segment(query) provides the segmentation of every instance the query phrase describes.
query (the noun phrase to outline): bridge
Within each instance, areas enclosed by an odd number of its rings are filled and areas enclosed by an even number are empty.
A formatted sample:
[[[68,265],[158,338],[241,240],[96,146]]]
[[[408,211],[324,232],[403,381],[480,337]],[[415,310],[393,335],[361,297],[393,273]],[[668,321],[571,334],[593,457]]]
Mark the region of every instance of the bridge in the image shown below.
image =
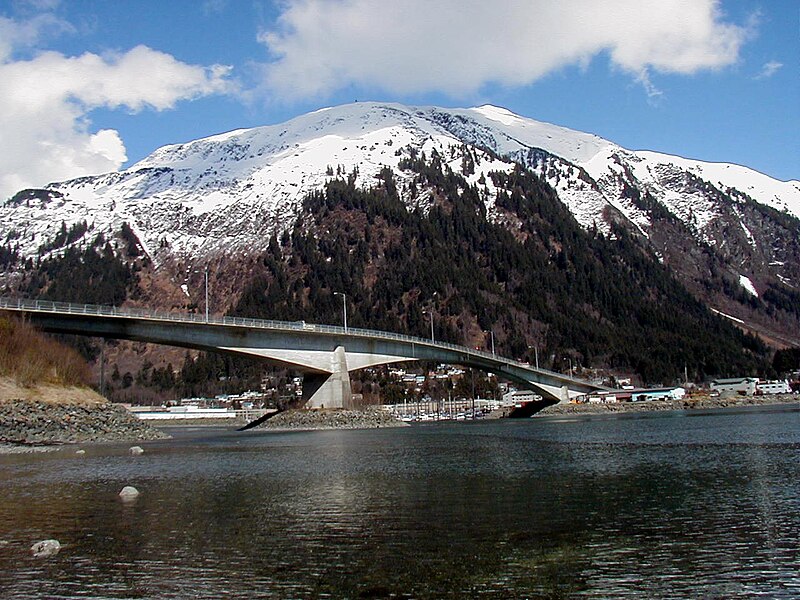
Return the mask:
[[[384,364],[426,361],[463,366],[490,372],[519,386],[535,391],[552,403],[604,388],[587,382],[491,353],[448,343],[381,331],[297,322],[290,322],[231,317],[210,317],[193,314],[7,298],[0,298],[0,310],[20,315],[45,332],[139,341],[258,358],[271,364],[294,369],[304,373],[302,404],[308,407],[347,408],[353,406],[349,372]]]

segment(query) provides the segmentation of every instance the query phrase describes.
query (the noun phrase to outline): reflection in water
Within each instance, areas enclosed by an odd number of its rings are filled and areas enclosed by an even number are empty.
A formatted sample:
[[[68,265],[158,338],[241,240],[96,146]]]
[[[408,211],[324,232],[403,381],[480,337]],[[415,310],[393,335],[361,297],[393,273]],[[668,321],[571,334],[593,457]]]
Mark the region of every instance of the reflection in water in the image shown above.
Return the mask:
[[[800,412],[795,409],[719,412],[688,418],[679,413],[617,418],[551,419],[420,426],[398,430],[280,433],[183,432],[176,440],[151,443],[141,457],[131,457],[123,446],[91,446],[82,458],[67,450],[51,455],[0,456],[0,598],[242,598],[395,597],[399,598],[528,597],[799,597],[800,577],[797,572],[800,523]],[[52,536],[65,545],[58,556],[46,561],[33,559],[27,551],[32,543]],[[135,502],[123,503],[116,494],[129,483],[142,492]]]

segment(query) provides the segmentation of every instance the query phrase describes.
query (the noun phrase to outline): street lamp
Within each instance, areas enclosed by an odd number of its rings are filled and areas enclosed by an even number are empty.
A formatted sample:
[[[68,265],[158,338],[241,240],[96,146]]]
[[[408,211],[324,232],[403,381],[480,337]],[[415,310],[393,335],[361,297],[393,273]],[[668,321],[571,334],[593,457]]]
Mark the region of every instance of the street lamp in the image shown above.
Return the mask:
[[[538,351],[538,346],[534,345],[535,346],[528,345],[528,349],[529,349],[533,348],[535,352],[535,366],[538,370],[539,366]]]
[[[208,290],[208,265],[206,265],[204,270],[205,286],[205,320],[207,324],[209,320],[209,313]]]
[[[334,294],[342,297],[343,301],[343,317],[344,331],[346,335],[348,331],[347,320],[346,294],[341,292],[333,292]]]
[[[562,360],[567,360],[569,361],[570,369],[570,378],[573,378],[573,365],[571,357],[566,357]]]
[[[495,347],[493,330],[489,330],[488,333],[490,333],[491,339],[491,349],[492,355],[495,355]]]
[[[435,343],[434,330],[434,315],[432,309],[431,311],[423,310],[423,314],[428,314],[430,318],[431,332],[431,339],[432,343]]]

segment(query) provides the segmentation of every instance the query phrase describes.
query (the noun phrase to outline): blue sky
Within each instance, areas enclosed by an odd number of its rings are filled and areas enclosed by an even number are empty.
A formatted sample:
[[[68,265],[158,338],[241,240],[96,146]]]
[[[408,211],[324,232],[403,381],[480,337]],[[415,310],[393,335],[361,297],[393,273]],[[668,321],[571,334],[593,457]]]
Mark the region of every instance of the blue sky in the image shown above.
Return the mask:
[[[126,167],[159,147],[234,129],[277,123],[316,108],[359,99],[448,106],[499,105],[525,116],[600,135],[630,149],[650,149],[699,159],[743,164],[781,179],[800,179],[800,5],[796,0],[583,0],[479,1],[459,0],[399,0],[389,3],[372,0],[141,0],[126,2],[95,0],[0,0],[0,113],[5,149],[0,150],[0,197],[27,186]]]

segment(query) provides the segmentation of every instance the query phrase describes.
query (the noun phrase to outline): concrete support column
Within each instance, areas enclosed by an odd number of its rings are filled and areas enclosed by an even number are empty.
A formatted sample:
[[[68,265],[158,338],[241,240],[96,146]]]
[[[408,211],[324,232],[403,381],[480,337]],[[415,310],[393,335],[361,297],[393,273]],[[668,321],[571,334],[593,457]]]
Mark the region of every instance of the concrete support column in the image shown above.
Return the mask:
[[[303,385],[303,405],[307,408],[352,408],[352,393],[344,346],[338,346],[330,356],[331,373],[309,373],[304,376]]]
[[[569,392],[569,388],[565,385],[560,388],[560,392],[559,403],[567,403],[570,401]]]

